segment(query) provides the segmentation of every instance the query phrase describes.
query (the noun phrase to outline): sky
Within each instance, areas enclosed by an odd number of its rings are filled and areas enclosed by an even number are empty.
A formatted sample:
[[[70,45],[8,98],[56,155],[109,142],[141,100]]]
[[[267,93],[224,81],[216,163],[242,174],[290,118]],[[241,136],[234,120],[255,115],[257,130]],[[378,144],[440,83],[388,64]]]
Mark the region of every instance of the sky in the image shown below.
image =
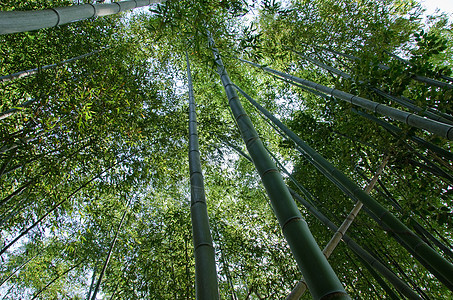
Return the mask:
[[[426,14],[432,14],[435,10],[437,8],[441,9],[440,10],[449,14],[452,19],[453,17],[453,0],[421,0],[422,5],[426,8],[427,8]]]

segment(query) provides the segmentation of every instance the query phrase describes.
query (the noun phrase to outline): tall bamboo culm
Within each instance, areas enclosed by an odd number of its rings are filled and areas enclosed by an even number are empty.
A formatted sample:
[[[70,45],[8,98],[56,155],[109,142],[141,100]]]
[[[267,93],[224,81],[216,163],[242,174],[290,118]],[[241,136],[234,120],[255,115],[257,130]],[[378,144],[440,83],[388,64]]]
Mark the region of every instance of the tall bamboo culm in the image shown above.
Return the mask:
[[[188,55],[186,51],[187,72],[189,91],[189,161],[191,194],[191,215],[193,236],[194,252],[195,259],[196,299],[201,300],[219,299],[218,285],[215,260],[215,252],[210,231],[209,220],[207,209],[202,171],[201,167],[197,129],[196,110],[190,66]]]
[[[355,201],[359,201],[363,203],[372,217],[384,228],[392,234],[395,238],[400,243],[444,284],[451,289],[453,288],[453,265],[428,245],[397,218],[384,207],[367,194],[351,180],[308,145],[269,112],[260,105],[242,90],[236,86],[236,87],[249,101],[253,105],[287,135],[298,147],[301,152],[308,160],[313,165],[330,180]]]
[[[214,46],[213,38],[209,38],[218,72],[227,95],[230,107],[245,144],[259,174],[269,197],[273,208],[282,229],[284,235],[289,245],[297,263],[306,281],[313,299],[350,299],[342,285],[316,243],[305,221],[300,213],[279,172],[269,156],[256,131],[240,102],[237,94],[223,64],[221,57],[218,51]]]
[[[115,14],[140,7],[147,6],[153,3],[161,3],[167,0],[128,0],[130,1],[115,2],[107,4],[86,4],[40,10],[24,11],[12,11],[0,12],[0,34],[6,34],[30,31],[45,28],[53,27],[98,16],[105,16]]]

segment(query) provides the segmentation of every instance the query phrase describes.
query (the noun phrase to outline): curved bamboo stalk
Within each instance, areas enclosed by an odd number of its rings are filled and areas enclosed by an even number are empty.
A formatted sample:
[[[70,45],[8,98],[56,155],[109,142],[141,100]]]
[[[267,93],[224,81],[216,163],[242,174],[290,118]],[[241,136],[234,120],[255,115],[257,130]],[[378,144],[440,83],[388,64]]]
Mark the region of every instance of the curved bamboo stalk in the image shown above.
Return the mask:
[[[344,101],[363,108],[389,117],[393,119],[418,128],[423,129],[450,140],[453,140],[453,125],[449,125],[425,118],[412,113],[409,113],[357,96],[332,88],[327,87],[301,78],[265,67],[243,59],[238,59],[241,61],[262,69],[267,72],[272,73],[324,93],[335,97]]]
[[[275,165],[267,153],[250,119],[244,110],[240,102],[237,94],[223,64],[221,57],[218,51],[215,47],[211,37],[209,40],[217,66],[218,73],[220,77],[228,98],[229,104],[249,153],[261,178],[285,237],[303,275],[306,279],[311,293],[314,299],[350,299],[342,285],[316,243],[309,229],[307,224],[300,213],[282,178]]]
[[[191,191],[191,214],[193,238],[195,262],[196,299],[219,299],[218,285],[215,258],[215,250],[212,241],[206,202],[204,183],[201,166],[197,130],[196,109],[194,97],[192,79],[188,54],[186,50],[187,76],[188,76],[189,96],[189,163]]]
[[[128,210],[127,211],[127,206],[129,205],[130,201],[126,207],[119,224],[113,240],[109,249],[109,251],[104,263],[103,267],[100,273],[99,278],[96,285],[91,298],[93,300],[95,300],[101,284],[104,275],[110,260],[116,242],[118,237],[119,231],[120,231],[125,218]]]
[[[294,143],[298,145],[303,155],[307,157],[309,162],[313,164],[317,169],[355,201],[362,201],[378,224],[391,233],[410,253],[419,258],[421,262],[431,271],[436,274],[440,274],[437,278],[449,288],[453,286],[453,265],[430,247],[397,218],[373,198],[367,194],[351,180],[338,170],[329,162],[303,141],[276,118],[238,87],[235,87],[253,105],[262,113],[281,129]]]
[[[0,12],[0,34],[6,34],[30,31],[44,28],[55,27],[61,25],[94,17],[98,17],[116,14],[123,11],[134,9],[140,7],[147,6],[153,3],[161,3],[167,0],[127,0],[129,1],[115,2],[108,4],[92,4],[76,5],[64,7],[54,8],[44,10],[24,11],[12,11]]]

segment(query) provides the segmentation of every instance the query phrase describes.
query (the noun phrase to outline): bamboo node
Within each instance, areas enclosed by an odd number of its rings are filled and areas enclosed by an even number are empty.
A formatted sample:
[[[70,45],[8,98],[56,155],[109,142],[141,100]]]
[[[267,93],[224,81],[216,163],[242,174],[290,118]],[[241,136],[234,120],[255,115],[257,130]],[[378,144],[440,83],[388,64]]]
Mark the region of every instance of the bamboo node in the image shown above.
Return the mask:
[[[57,17],[57,21],[55,26],[53,27],[56,27],[60,25],[60,19],[61,21],[60,13],[55,8],[51,8],[49,9],[56,13]]]

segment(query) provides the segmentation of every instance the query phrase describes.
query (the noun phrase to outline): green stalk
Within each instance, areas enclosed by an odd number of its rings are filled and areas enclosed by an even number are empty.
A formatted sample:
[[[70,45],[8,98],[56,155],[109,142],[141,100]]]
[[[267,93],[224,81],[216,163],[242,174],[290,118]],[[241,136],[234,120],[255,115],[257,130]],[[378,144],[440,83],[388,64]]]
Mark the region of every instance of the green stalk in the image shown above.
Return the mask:
[[[42,70],[52,69],[65,64],[82,59],[89,56],[99,53],[99,52],[103,50],[95,50],[95,51],[65,60],[55,64],[47,65],[37,68],[17,72],[12,74],[1,76],[0,77],[0,82],[6,82],[15,79],[27,77],[37,73]]]
[[[195,263],[196,295],[196,299],[219,299],[218,283],[217,278],[215,258],[215,250],[213,246],[205,196],[204,183],[201,166],[197,130],[196,109],[193,90],[192,80],[188,55],[186,50],[187,71],[189,90],[189,163],[191,191],[191,213],[193,236]]]
[[[71,271],[82,264],[84,261],[83,259],[82,261],[78,263],[72,267],[56,277],[47,284],[34,295],[32,299],[33,300],[35,299],[45,290],[57,280]]]
[[[346,233],[352,223],[360,211],[363,205],[361,202],[357,202],[349,214],[334,234],[331,239],[328,243],[323,250],[323,252],[327,259],[330,257],[333,252],[340,242],[342,238]],[[306,290],[305,281],[301,280],[286,299],[287,300],[294,299],[298,299],[304,294]],[[388,161],[389,156],[386,157],[372,179],[368,184],[365,191],[368,195],[374,187],[379,177]]]
[[[6,119],[18,111],[23,109],[27,107],[34,102],[35,102],[35,99],[31,99],[12,108],[0,113],[0,120]]]
[[[160,3],[166,0],[129,0],[127,1],[115,2],[107,4],[91,4],[77,5],[43,10],[21,11],[12,11],[0,12],[0,34],[5,34],[23,32],[45,28],[54,27],[73,22],[88,19],[94,17],[98,17],[116,14],[120,12],[133,9],[138,7],[147,6],[153,3]]]
[[[436,153],[444,158],[449,160],[453,160],[453,153],[450,152],[427,141],[421,138],[414,135],[409,135],[408,138],[420,145],[425,147],[430,150]],[[401,129],[389,123],[364,112],[352,108],[351,111],[357,114],[374,122],[383,127],[390,132],[399,135],[403,134]]]
[[[116,233],[109,249],[109,251],[104,263],[103,267],[100,273],[99,278],[96,285],[91,298],[92,300],[96,300],[96,296],[98,292],[104,275],[110,260],[116,242],[121,228],[127,213],[127,206],[129,205],[130,201],[126,207],[119,224]]]
[[[413,111],[429,118],[436,121],[452,125],[453,123],[452,121],[445,118],[434,113],[429,111],[425,111],[421,108],[410,102],[391,95],[371,86],[368,86],[369,89],[375,92],[381,96],[389,100],[394,101],[407,108]],[[357,81],[353,79],[350,75],[336,68],[327,65],[321,62],[303,54],[291,48],[287,48],[301,57],[318,66],[319,67],[324,69],[343,78],[347,80]],[[358,84],[363,84],[366,82],[358,80]]]
[[[210,43],[217,66],[218,72],[228,98],[229,104],[249,153],[261,178],[285,237],[300,269],[307,282],[310,291],[314,299],[350,299],[328,262],[320,250],[309,229],[307,224],[300,213],[284,182],[282,177],[266,151],[250,119],[245,112],[240,102],[237,94],[223,64],[219,53],[217,49],[213,47],[213,41],[210,37]]]
[[[352,181],[303,141],[276,118],[244,92],[236,86],[236,87],[249,101],[253,105],[290,137],[290,139],[302,149],[305,155],[310,157],[309,162],[311,163],[328,178],[342,190],[346,190],[348,195],[355,201],[360,201],[373,213],[378,223],[398,237],[397,241],[400,241],[410,253],[417,257],[421,258],[421,262],[431,271],[441,275],[437,278],[450,288],[453,284],[453,265],[434,250],[415,234],[411,230],[379,203],[366,193]]]
[[[422,117],[415,114],[406,112],[357,96],[332,88],[327,87],[304,79],[265,67],[259,65],[246,60],[240,59],[240,61],[250,64],[267,72],[272,73],[324,93],[335,97],[344,101],[363,108],[383,115],[417,128],[423,129],[450,140],[453,140],[453,126]]]
[[[38,253],[24,262],[22,264],[12,271],[10,275],[9,275],[4,279],[0,282],[0,286],[1,286],[7,281],[15,275],[13,274],[15,274],[24,267],[31,261],[39,255],[41,255]]]

